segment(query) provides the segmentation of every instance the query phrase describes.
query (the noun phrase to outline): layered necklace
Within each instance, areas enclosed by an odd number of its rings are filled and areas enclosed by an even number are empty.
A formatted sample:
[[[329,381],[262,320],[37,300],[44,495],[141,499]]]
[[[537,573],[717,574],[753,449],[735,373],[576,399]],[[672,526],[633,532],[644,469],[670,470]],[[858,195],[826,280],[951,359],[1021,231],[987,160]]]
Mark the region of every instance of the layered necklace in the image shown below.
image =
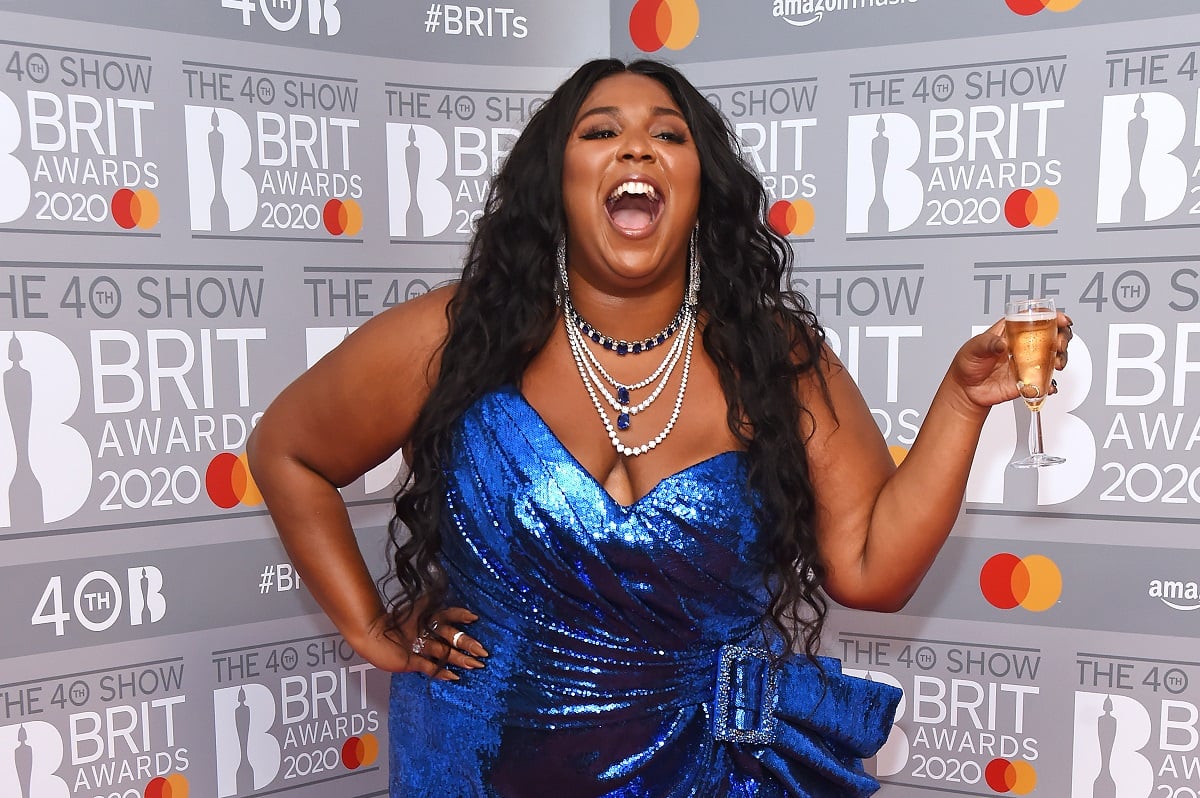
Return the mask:
[[[693,232],[689,258],[689,278],[685,297],[679,309],[665,328],[655,335],[633,342],[608,336],[584,319],[571,303],[565,259],[565,247],[560,247],[557,254],[564,325],[573,357],[584,385],[614,448],[622,455],[639,456],[657,447],[669,434],[678,420],[687,386],[695,337],[699,282],[697,247]],[[660,397],[681,361],[682,371],[673,409],[665,426],[656,436],[637,446],[627,446],[620,436],[631,428],[635,416],[647,409]],[[653,350],[666,350],[664,357],[646,378],[630,383],[615,379],[604,367],[589,345],[589,341],[620,356],[645,354]],[[650,389],[649,395],[637,402],[633,403],[633,392]],[[615,421],[609,417],[605,404],[616,413]]]

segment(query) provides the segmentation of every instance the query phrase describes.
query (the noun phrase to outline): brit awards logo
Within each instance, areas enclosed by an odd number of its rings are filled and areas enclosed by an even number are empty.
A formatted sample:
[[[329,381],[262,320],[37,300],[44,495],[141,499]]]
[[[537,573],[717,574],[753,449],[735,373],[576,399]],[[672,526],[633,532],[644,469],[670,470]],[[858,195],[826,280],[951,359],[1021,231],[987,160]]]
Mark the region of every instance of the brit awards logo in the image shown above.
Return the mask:
[[[454,203],[450,190],[442,180],[449,166],[449,153],[444,139],[431,126],[420,124],[388,123],[386,127],[387,160],[388,164],[389,230],[392,236],[413,239],[433,237],[445,231],[451,221]]]
[[[182,665],[176,658],[151,665],[122,666],[56,676],[46,676],[8,686],[6,715],[15,716],[18,722],[0,728],[0,794],[8,798],[110,798],[187,798],[190,789],[186,772],[190,766],[186,697],[181,691]]]
[[[1150,715],[1141,703],[1129,696],[1077,691],[1075,697],[1072,781],[1071,798],[1149,798],[1155,783],[1153,766],[1144,753],[1151,741],[1153,728]]]
[[[1168,43],[1107,51],[1102,64],[1096,64],[1107,89],[1102,104],[1097,212],[1098,229],[1142,230],[1169,227],[1194,226],[1200,206],[1194,199],[1200,184],[1195,166],[1200,156],[1200,140],[1194,134],[1200,114],[1200,102],[1194,85],[1200,69],[1194,44]]]
[[[514,89],[484,89],[448,86],[432,86],[390,82],[384,85],[389,120],[385,127],[388,191],[390,244],[413,242],[460,244],[474,234],[475,222],[480,218],[491,187],[491,179],[511,149],[525,123],[544,103],[547,95]]]
[[[253,148],[249,129],[237,113],[229,109],[186,106],[185,123],[191,226],[195,231],[241,231],[253,224],[257,210],[258,194],[254,179],[244,168],[250,163]]]
[[[1029,795],[1037,786],[1038,774],[1034,764],[1041,757],[1040,688],[1036,680],[1042,657],[1038,649],[883,634],[846,632],[838,635],[835,650],[846,665],[845,674],[901,687],[904,693],[886,743],[866,765],[883,783],[924,792],[919,785],[929,785],[929,789],[973,795],[985,787],[999,794]]]
[[[326,636],[315,640],[279,642],[213,653],[218,685],[213,692],[217,798],[255,794],[281,780],[290,789],[347,778],[373,770],[380,750],[376,733],[381,726],[376,697],[368,696],[368,676],[374,666],[356,661],[358,657],[343,639]],[[349,794],[354,788],[332,789],[329,794]]]
[[[915,122],[907,116],[895,112],[850,117],[848,128],[848,147],[852,153],[865,153],[867,158],[853,157],[848,158],[846,232],[852,234],[872,232],[888,233],[906,229],[917,221],[924,203],[924,189],[920,177],[912,170],[922,153],[921,134]]]
[[[1067,63],[1062,55],[978,65],[949,65],[852,75],[848,87],[854,112],[847,120],[846,234],[873,238],[1022,235],[1046,233],[1059,216],[1058,187],[1064,176],[1063,155],[1069,152],[1062,128]]]
[[[1109,96],[1104,99],[1101,137],[1097,219],[1100,224],[1123,223],[1137,225],[1166,218],[1180,209],[1188,192],[1189,168],[1175,152],[1183,142],[1188,128],[1188,119],[1178,98],[1163,92],[1141,92],[1134,94]]]
[[[214,66],[197,62],[183,62],[189,102],[184,108],[191,229],[194,237],[323,242],[353,239],[363,227],[363,179],[358,172],[354,132],[361,125],[356,113],[358,90],[357,79],[260,70],[252,67]]]
[[[217,779],[217,794],[219,798],[252,793],[270,784],[278,774],[281,762],[281,749],[279,741],[271,732],[276,716],[276,701],[270,690],[261,684],[249,683],[214,691]]]
[[[63,763],[65,750],[61,734],[52,724],[42,721],[26,721],[18,724],[0,727],[0,794],[14,798],[70,798],[71,792],[65,780],[57,774]]]
[[[825,161],[813,148],[814,133],[819,123],[818,99],[822,89],[814,76],[743,84],[727,84],[702,88],[705,98],[732,122],[743,157],[757,173],[771,201],[768,211],[768,223],[779,235],[803,239],[813,231],[817,217],[816,204],[820,180],[818,170]]]
[[[93,464],[86,439],[70,424],[78,409],[81,397],[79,367],[72,353],[62,341],[47,333],[33,331],[13,332],[0,332],[0,352],[7,356],[0,361],[0,487],[0,526],[16,532],[27,532],[71,516],[82,507],[90,493]]]
[[[23,163],[14,156],[21,142],[22,136],[22,120],[15,104],[5,93],[0,92],[0,184],[6,187],[0,194],[0,223],[10,222],[20,218],[25,214],[30,201],[32,188],[29,174]]]
[[[17,223],[12,229],[27,233],[114,234],[154,237],[160,211],[157,193],[160,188],[158,155],[165,139],[159,133],[153,89],[154,64],[149,56],[75,49],[57,44],[0,41],[0,61],[6,65],[0,76],[0,185],[5,186],[0,202],[0,224]]]

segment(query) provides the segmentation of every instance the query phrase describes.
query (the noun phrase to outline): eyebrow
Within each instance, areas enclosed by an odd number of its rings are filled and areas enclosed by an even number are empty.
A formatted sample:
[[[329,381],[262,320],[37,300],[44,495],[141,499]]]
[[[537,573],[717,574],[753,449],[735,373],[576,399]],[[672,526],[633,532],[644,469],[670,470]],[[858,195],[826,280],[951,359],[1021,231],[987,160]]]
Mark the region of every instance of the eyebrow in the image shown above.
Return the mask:
[[[620,109],[616,106],[599,106],[590,109],[581,114],[577,120],[577,124],[592,116],[603,115],[618,118],[622,115]],[[680,112],[673,108],[660,106],[655,106],[651,109],[654,116],[669,116],[674,117],[686,122],[686,120]]]

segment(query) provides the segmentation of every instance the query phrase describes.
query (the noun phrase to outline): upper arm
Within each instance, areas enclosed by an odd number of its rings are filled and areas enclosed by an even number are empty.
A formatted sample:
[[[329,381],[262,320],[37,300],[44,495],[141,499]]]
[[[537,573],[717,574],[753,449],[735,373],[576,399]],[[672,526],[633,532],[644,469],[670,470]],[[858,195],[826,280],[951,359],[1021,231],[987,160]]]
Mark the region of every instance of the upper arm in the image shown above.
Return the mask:
[[[800,398],[808,413],[803,429],[810,475],[816,501],[816,533],[820,558],[826,569],[825,591],[835,600],[849,606],[864,606],[872,603],[862,576],[868,534],[880,492],[895,470],[895,465],[868,406],[857,386],[840,360],[826,347],[820,361],[827,388],[827,395],[822,391],[815,374],[805,375],[800,387]]]
[[[260,419],[251,440],[256,479],[277,459],[296,460],[337,486],[348,484],[401,448],[407,440],[437,373],[439,351],[447,333],[446,306],[455,288],[445,286],[373,317],[284,389]]]

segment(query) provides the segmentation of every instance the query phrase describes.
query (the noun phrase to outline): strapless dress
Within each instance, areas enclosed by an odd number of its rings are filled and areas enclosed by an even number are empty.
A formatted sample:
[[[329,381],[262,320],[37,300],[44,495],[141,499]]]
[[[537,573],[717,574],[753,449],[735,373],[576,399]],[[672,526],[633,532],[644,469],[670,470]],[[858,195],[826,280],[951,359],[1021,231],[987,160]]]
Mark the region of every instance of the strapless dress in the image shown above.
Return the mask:
[[[669,476],[631,505],[620,505],[575,459],[516,388],[508,386],[484,395],[460,418],[448,464],[441,558],[450,582],[449,604],[465,606],[480,616],[468,629],[490,652],[483,669],[460,672],[461,681],[443,681],[412,673],[393,675],[389,711],[391,798],[434,796],[587,798],[592,796],[861,798],[879,787],[860,764],[885,742],[900,694],[890,686],[842,675],[838,661],[821,657],[820,668],[801,655],[772,658],[773,642],[763,623],[767,597],[756,555],[758,533],[743,452],[726,451]]]

